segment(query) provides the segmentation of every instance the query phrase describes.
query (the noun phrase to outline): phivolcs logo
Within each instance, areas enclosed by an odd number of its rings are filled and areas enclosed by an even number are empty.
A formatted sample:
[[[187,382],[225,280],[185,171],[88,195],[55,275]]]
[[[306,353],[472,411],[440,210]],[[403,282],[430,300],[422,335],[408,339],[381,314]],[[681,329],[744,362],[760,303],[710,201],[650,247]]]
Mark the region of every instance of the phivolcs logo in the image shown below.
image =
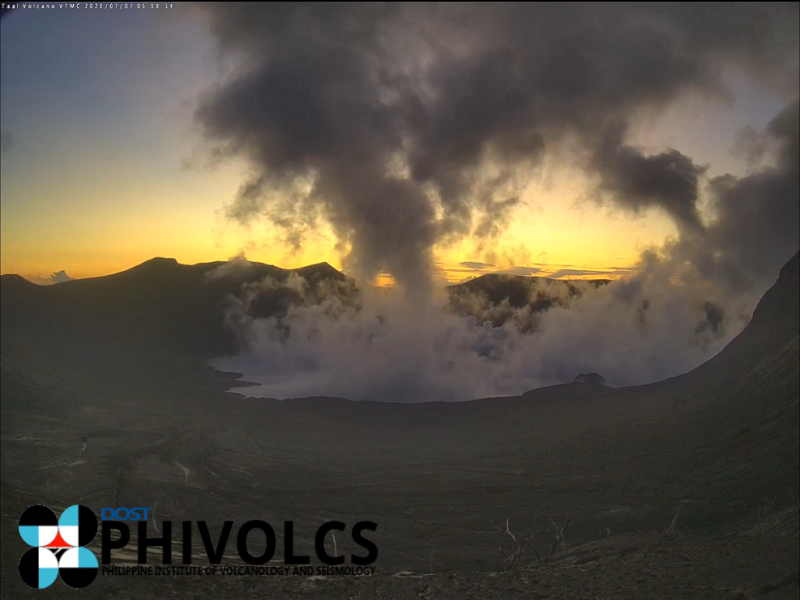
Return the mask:
[[[98,530],[97,517],[90,508],[80,505],[74,505],[65,509],[59,517],[47,506],[39,504],[31,506],[22,513],[19,522],[19,532],[23,541],[32,547],[23,554],[19,563],[19,572],[24,582],[31,587],[41,589],[50,586],[59,575],[64,583],[73,588],[85,588],[94,581],[98,573],[98,561],[93,552],[84,547],[94,539]]]

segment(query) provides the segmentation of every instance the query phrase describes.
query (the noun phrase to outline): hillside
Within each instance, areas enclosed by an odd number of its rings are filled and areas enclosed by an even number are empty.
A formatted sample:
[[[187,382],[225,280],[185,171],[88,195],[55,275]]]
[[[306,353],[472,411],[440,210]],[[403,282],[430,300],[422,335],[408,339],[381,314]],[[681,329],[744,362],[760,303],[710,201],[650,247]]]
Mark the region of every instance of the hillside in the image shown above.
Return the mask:
[[[302,301],[297,292],[284,286],[292,273],[303,277],[312,291],[328,284],[338,284],[341,293],[355,293],[355,286],[350,279],[326,263],[290,270],[259,263],[236,264],[220,262],[183,265],[173,259],[156,258],[114,275],[69,281],[49,286],[37,286],[16,275],[3,275],[0,279],[2,298],[2,330],[37,345],[70,352],[76,350],[176,353],[208,358],[235,351],[236,346],[235,334],[224,325],[225,311],[232,299],[248,299],[250,312],[254,317],[278,315],[292,303]],[[256,283],[268,278],[279,284],[258,289]]]
[[[570,301],[611,282],[604,279],[572,281],[504,274],[486,274],[448,288],[450,302],[453,312],[461,316],[473,315],[480,321],[489,321],[495,326],[500,326],[511,319],[519,319],[518,309],[527,308],[529,318],[517,324],[522,331],[529,331],[535,328],[535,316],[546,311],[552,307],[568,305]]]
[[[326,291],[340,294],[349,302],[354,302],[358,292],[355,281],[325,263],[290,270],[260,263],[218,262],[183,265],[171,258],[154,258],[125,271],[107,276],[68,281],[49,286],[36,285],[17,275],[3,275],[0,279],[3,300],[2,329],[33,344],[69,352],[73,351],[178,353],[208,359],[237,351],[236,335],[224,324],[227,307],[237,301],[246,303],[247,313],[253,317],[282,316],[290,305],[306,302],[315,303]],[[448,288],[452,311],[463,316],[469,315],[500,326],[514,309],[529,305],[532,313],[543,312],[608,282],[604,280],[574,282],[508,275],[486,275]],[[302,293],[286,283],[294,273],[307,283]],[[275,285],[257,285],[266,279]]]
[[[800,460],[798,256],[793,258],[761,301],[748,327],[720,354],[689,373],[647,386],[616,389],[581,382],[535,390],[522,396],[459,403],[391,404],[316,398],[282,401],[243,398],[225,392],[232,380],[196,362],[105,356],[86,362],[65,362],[62,355],[3,335],[2,360],[2,479],[3,598],[35,598],[41,593],[24,588],[14,570],[21,549],[14,518],[34,501],[61,507],[79,501],[90,506],[156,506],[152,528],[163,519],[296,521],[298,529],[296,551],[313,553],[313,527],[332,517],[348,523],[367,518],[378,523],[379,569],[374,577],[309,579],[304,577],[248,578],[181,579],[181,590],[198,598],[228,597],[545,598],[766,598],[770,600],[797,597],[799,465]],[[173,577],[109,578],[86,591],[86,598],[116,597],[157,598],[173,594]]]

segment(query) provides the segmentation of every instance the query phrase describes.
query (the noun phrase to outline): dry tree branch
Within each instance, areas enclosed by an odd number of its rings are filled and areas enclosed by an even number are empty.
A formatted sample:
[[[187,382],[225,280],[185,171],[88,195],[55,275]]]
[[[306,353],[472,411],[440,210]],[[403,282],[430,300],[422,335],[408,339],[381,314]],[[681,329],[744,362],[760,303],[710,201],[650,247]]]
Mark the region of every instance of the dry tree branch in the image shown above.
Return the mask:
[[[495,524],[493,523],[498,532],[507,534],[511,537],[514,542],[517,542],[517,540],[513,533],[510,531],[509,526],[509,520],[507,519],[505,524],[505,528],[504,530],[499,527]]]
[[[680,502],[675,514],[670,524],[665,533],[668,535],[673,535],[675,530],[676,525],[678,516],[681,508],[684,502]]]
[[[563,525],[559,526],[555,521],[551,519],[551,522],[556,531],[554,542],[552,546],[550,555],[553,556],[558,545],[561,543],[562,549],[566,549],[567,545],[564,534],[571,520],[575,515],[575,513],[571,513],[567,518]]]
[[[494,525],[498,532],[508,535],[516,545],[516,549],[507,556],[502,546],[499,547],[505,566],[506,571],[517,567],[522,557],[531,545],[532,540],[530,535],[519,541],[515,535],[510,530],[509,521],[507,518],[505,525],[505,529],[502,529],[495,524]],[[536,555],[537,559],[540,559],[540,555],[534,547],[533,550]]]

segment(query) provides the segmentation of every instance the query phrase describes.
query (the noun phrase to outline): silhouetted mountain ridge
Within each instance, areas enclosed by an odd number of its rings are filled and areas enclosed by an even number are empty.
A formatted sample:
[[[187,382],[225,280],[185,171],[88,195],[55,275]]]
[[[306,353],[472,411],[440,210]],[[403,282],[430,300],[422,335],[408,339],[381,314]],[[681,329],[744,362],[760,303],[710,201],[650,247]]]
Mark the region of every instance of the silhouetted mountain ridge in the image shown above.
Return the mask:
[[[13,273],[0,277],[2,296],[2,330],[37,346],[70,352],[92,348],[98,351],[146,351],[154,353],[173,353],[210,358],[234,352],[238,349],[236,337],[224,324],[225,309],[234,301],[245,302],[249,316],[257,317],[280,316],[294,303],[316,301],[330,291],[355,297],[358,292],[355,281],[324,262],[295,269],[285,269],[267,264],[235,260],[184,265],[171,258],[156,257],[124,271],[106,276],[72,280],[48,286],[36,285]],[[453,312],[500,324],[519,307],[530,306],[531,316],[605,284],[607,280],[567,281],[508,275],[486,275],[449,288]],[[752,322],[724,352],[730,355],[750,352],[745,348],[768,342],[797,329],[798,254],[783,267],[778,282],[767,292],[754,313]],[[286,283],[293,274],[305,279],[305,295]],[[261,285],[265,279],[271,279],[279,285]]]
[[[608,284],[611,280],[606,279],[574,280],[551,279],[543,277],[495,273],[489,273],[449,287],[450,291],[458,293],[469,292],[483,294],[491,303],[498,304],[506,300],[512,307],[519,308],[531,303],[529,297],[532,291],[539,289],[538,296],[543,299],[547,298],[546,288],[566,288],[568,296],[578,296],[588,289],[596,288]],[[550,303],[542,308],[548,308]]]
[[[275,286],[259,288],[258,283],[270,278],[279,284],[285,283],[293,273],[304,278],[310,290],[329,283],[338,283],[345,290],[355,290],[354,281],[325,262],[296,269],[284,269],[268,264],[242,261],[216,262],[184,265],[171,258],[157,257],[121,272],[105,276],[77,279],[48,286],[36,285],[17,275],[3,275],[0,279],[2,298],[2,329],[36,345],[66,351],[91,349],[173,352],[208,358],[236,351],[236,337],[224,324],[225,309],[233,299],[248,296],[255,317],[276,315],[298,300],[288,287]],[[259,302],[252,302],[255,295]]]
[[[155,257],[129,269],[111,275],[72,280],[50,285],[35,284],[17,275],[3,275],[0,280],[3,298],[2,329],[40,346],[52,346],[69,352],[87,348],[146,349],[153,352],[176,352],[209,358],[237,351],[237,337],[224,326],[225,310],[235,298],[244,304],[248,315],[255,317],[282,316],[291,305],[304,302],[316,303],[328,293],[343,294],[353,301],[358,292],[355,281],[325,262],[292,269],[243,260],[221,261],[184,265],[173,258]],[[532,313],[542,312],[607,281],[573,282],[500,274],[489,274],[448,288],[453,312],[498,325],[506,321],[509,310],[529,305]],[[293,274],[305,280],[305,294],[287,283]],[[272,279],[277,285],[260,285],[266,279]]]
[[[572,301],[611,282],[605,279],[583,280],[566,280],[498,273],[483,275],[459,284],[448,287],[451,308],[454,313],[460,316],[473,315],[480,322],[489,322],[496,326],[501,326],[511,320],[520,331],[529,332],[535,330],[538,322],[538,316],[555,306],[566,306]]]

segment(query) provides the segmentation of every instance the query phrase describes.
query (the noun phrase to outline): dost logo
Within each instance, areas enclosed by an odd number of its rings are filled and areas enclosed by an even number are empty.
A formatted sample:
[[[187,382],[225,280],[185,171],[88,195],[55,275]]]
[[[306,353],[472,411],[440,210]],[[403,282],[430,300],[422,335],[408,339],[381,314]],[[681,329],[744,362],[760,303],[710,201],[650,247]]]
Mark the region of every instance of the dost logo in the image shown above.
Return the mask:
[[[98,530],[98,521],[93,511],[86,506],[74,505],[65,509],[59,518],[48,506],[39,504],[27,508],[22,514],[19,521],[19,532],[23,541],[32,547],[23,554],[19,563],[19,572],[24,582],[31,587],[39,589],[48,588],[59,575],[64,583],[73,588],[85,588],[94,581],[98,573],[98,560],[89,549],[83,547],[94,539]]]
[[[313,565],[310,553],[296,554],[294,521],[283,521],[283,567],[274,565],[279,536],[269,523],[257,518],[242,523],[235,537],[236,553],[246,566],[222,565],[229,542],[233,536],[234,521],[225,520],[216,540],[205,520],[180,522],[181,535],[178,540],[173,538],[173,521],[162,520],[158,537],[149,537],[147,517],[153,509],[145,507],[100,508],[100,521],[91,509],[82,505],[74,505],[64,509],[59,518],[47,505],[37,504],[26,509],[20,517],[18,530],[23,541],[31,547],[19,560],[19,575],[28,586],[38,589],[48,588],[60,576],[64,583],[73,588],[87,588],[99,575],[314,575],[373,575],[376,569],[371,566],[378,558],[378,548],[375,542],[365,537],[363,532],[376,532],[377,524],[370,521],[358,521],[350,529],[345,522],[328,521],[318,527],[314,536],[314,550],[321,565]],[[126,522],[136,522],[137,565],[112,565],[112,550],[126,548],[132,540],[131,529]],[[338,551],[334,532],[344,535],[348,529],[353,543],[362,548],[348,555]],[[205,566],[193,565],[195,545],[192,541],[194,529],[199,533],[209,564]],[[161,547],[161,565],[148,565],[148,552]],[[86,546],[97,536],[100,530],[100,561]],[[173,565],[173,549],[179,540],[182,549],[181,566]],[[254,554],[249,543],[253,537],[264,539]],[[331,556],[329,538],[333,543]]]

